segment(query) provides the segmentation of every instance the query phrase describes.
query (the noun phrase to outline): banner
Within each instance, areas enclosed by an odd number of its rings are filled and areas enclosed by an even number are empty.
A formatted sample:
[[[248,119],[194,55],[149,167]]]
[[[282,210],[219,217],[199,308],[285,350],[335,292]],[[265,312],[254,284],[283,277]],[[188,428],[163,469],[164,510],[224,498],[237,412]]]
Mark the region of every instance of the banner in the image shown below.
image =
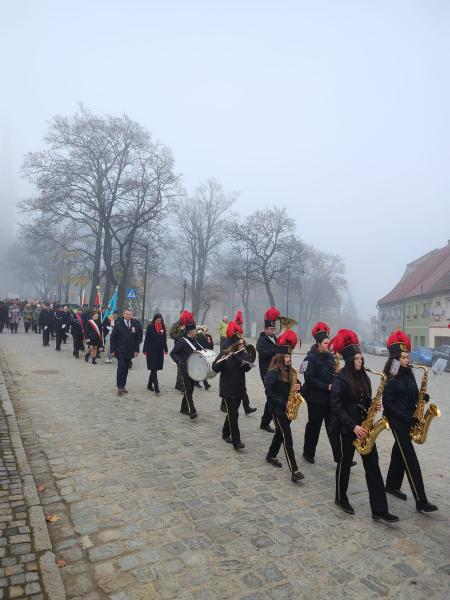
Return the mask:
[[[112,312],[113,314],[116,310],[117,305],[118,287],[116,287],[115,291],[109,302],[107,307],[102,317],[102,323]]]

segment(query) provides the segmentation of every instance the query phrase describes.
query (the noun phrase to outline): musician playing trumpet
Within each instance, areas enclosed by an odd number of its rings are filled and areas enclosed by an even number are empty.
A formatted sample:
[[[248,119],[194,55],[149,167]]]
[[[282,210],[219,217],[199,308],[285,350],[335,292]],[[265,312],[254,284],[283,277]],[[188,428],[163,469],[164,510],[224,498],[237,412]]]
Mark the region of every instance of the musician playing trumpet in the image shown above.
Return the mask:
[[[245,447],[240,438],[240,432],[238,424],[239,414],[239,408],[241,400],[246,392],[246,386],[245,373],[251,369],[251,363],[249,354],[245,350],[245,341],[243,338],[243,330],[237,323],[231,322],[227,329],[227,336],[230,342],[224,351],[222,351],[212,364],[212,370],[220,374],[219,389],[219,393],[225,405],[226,411],[226,415],[222,431],[222,436],[225,441],[233,444],[234,450],[240,450]]]
[[[401,331],[396,331],[386,340],[390,356],[385,366],[384,371],[388,378],[383,395],[384,412],[388,419],[395,442],[392,450],[390,464],[386,480],[386,491],[400,499],[407,500],[407,495],[401,491],[401,487],[405,471],[419,512],[432,512],[439,509],[436,505],[429,503],[426,495],[420,466],[410,435],[411,428],[415,423],[414,414],[419,396],[419,390],[413,373],[409,363],[409,353],[411,349],[411,343],[409,337]],[[392,366],[394,359],[399,362],[397,374],[392,374]],[[425,393],[425,401],[429,401],[429,396]]]
[[[354,442],[356,438],[364,439],[368,433],[361,425],[372,402],[371,389],[371,382],[364,368],[364,360],[361,352],[357,335],[352,330],[340,329],[332,341],[334,351],[341,355],[345,361],[345,365],[336,375],[332,383],[330,400],[332,411],[331,429],[339,434],[341,456],[336,471],[336,491],[335,502],[345,513],[353,515],[355,512],[349,501],[347,494],[350,476],[351,466],[355,449]],[[387,500],[383,480],[379,466],[377,449],[374,443],[372,450],[367,454],[361,455],[365,473],[373,519],[389,522],[398,521],[398,517],[389,513]],[[376,408],[381,409],[381,402]]]
[[[292,481],[296,483],[303,479],[304,475],[298,470],[293,445],[291,429],[291,423],[286,414],[287,405],[291,392],[300,392],[300,383],[295,384],[291,391],[291,355],[299,339],[294,331],[287,330],[277,338],[276,353],[272,360],[264,380],[268,405],[275,424],[275,433],[266,458],[267,462],[278,468],[282,467],[281,462],[276,458],[282,443],[284,448],[286,459],[290,469]]]

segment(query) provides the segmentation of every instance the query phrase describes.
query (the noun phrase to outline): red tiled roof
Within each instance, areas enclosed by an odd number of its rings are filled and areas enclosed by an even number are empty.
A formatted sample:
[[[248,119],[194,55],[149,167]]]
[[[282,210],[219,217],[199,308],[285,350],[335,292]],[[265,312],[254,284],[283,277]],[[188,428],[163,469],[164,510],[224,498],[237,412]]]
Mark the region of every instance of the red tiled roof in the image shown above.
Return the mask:
[[[450,243],[448,245],[434,252],[430,253],[429,257],[418,265],[411,273],[404,275],[398,284],[386,295],[378,301],[379,305],[388,303],[397,302],[406,298],[418,296],[429,293],[436,284],[446,276],[450,271]]]

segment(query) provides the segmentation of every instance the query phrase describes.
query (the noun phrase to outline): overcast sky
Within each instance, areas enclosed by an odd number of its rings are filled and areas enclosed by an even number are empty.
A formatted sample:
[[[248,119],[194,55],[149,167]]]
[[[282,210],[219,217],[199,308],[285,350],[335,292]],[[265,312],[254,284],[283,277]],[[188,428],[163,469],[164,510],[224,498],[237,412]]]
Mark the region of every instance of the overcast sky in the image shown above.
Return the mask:
[[[376,301],[391,289],[403,273],[406,263],[434,248],[445,245],[450,237],[450,78],[450,2],[446,0],[375,1],[369,0],[292,1],[234,0],[208,1],[66,0],[44,1],[2,0],[0,18],[0,46],[2,82],[0,125],[0,197],[3,228],[12,231],[12,202],[30,192],[17,171],[26,151],[40,149],[49,116],[74,113],[80,100],[96,113],[125,113],[150,129],[157,139],[171,146],[187,191],[211,176],[220,180],[227,190],[240,190],[239,212],[245,214],[261,206],[284,205],[296,220],[299,236],[321,249],[340,254],[345,260],[352,293],[362,317],[374,315]]]

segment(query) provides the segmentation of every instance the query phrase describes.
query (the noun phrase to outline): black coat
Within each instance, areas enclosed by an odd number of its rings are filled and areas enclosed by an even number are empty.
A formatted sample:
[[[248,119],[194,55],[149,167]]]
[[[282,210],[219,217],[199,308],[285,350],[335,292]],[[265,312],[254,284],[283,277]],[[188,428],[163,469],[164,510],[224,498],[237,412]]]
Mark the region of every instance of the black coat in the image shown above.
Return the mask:
[[[339,433],[351,433],[356,425],[360,425],[366,416],[366,412],[371,403],[371,387],[370,380],[368,380],[369,392],[369,396],[354,397],[349,384],[343,373],[339,372],[334,378],[332,385],[330,400],[332,412],[332,416],[330,424],[330,429]]]
[[[219,363],[216,362],[225,355],[222,351],[212,364],[212,370],[220,374],[219,389],[219,395],[224,398],[242,398],[246,390],[246,385],[245,374],[252,367],[242,361],[248,361],[251,359],[245,350],[230,358]]]
[[[273,356],[275,356],[276,352],[276,343],[273,342],[265,332],[261,332],[257,342],[256,349],[258,352],[258,357],[260,373],[261,378],[264,380],[266,374]],[[275,341],[276,341],[275,335],[274,337]]]
[[[122,317],[116,320],[110,338],[110,351],[118,357],[116,358],[126,358],[131,359],[135,353],[139,353],[139,347],[140,343],[138,330],[136,326],[136,321],[133,319],[130,320],[130,329],[126,326],[124,318]]]
[[[214,348],[214,342],[211,335],[209,334],[208,334],[201,333],[197,334],[196,339],[198,342],[203,348],[213,350]]]
[[[88,320],[85,330],[86,340],[89,346],[95,346],[100,347],[103,345],[102,334],[102,325],[100,319],[94,321],[97,326],[100,335],[99,336],[94,326]]]
[[[180,368],[182,375],[186,377],[188,376],[187,371],[187,361],[189,357],[194,351],[190,344],[194,346],[197,351],[202,349],[198,343],[195,338],[188,338],[183,336],[176,341],[174,347],[170,353],[171,357],[174,361]],[[189,344],[187,340],[189,340]]]
[[[143,349],[144,354],[146,354],[147,368],[149,370],[162,370],[164,363],[164,353],[168,352],[166,331],[164,325],[164,330],[158,334],[154,325],[155,324],[150,323],[147,327]]]
[[[394,426],[399,421],[408,426],[413,426],[413,416],[417,403],[419,395],[419,390],[413,373],[410,368],[400,367],[396,376],[390,378],[385,386],[382,398],[384,413],[387,418]],[[427,402],[429,398],[427,393],[425,398]]]
[[[73,315],[70,327],[70,331],[73,336],[76,337],[83,339],[84,335],[83,336],[83,331],[84,329],[85,332],[85,326],[83,322],[83,326],[83,330],[76,316],[77,315]]]
[[[40,314],[38,324],[41,327],[49,327],[52,325],[53,319],[53,315],[51,311],[44,309],[43,309]]]
[[[291,386],[290,381],[285,382],[281,379],[281,375],[277,369],[273,369],[268,371],[264,379],[265,391],[271,413],[276,416],[281,416],[285,414]]]
[[[330,392],[329,387],[333,380],[335,369],[335,362],[333,353],[329,352],[322,353],[318,350],[317,345],[313,344],[305,359],[308,363],[304,375],[305,383],[302,387],[302,394],[308,403],[326,406],[330,404]]]

